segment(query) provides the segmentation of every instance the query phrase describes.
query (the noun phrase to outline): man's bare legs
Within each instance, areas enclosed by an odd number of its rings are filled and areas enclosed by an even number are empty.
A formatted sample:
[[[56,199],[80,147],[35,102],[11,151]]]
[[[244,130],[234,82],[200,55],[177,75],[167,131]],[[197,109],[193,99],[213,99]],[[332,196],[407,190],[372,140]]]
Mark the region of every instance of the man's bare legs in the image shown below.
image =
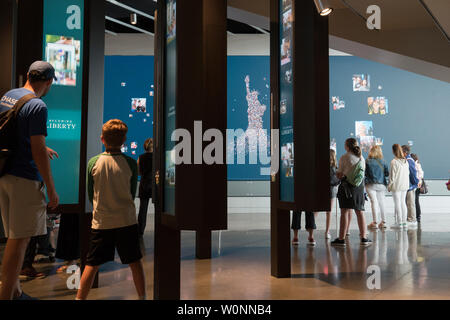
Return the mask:
[[[130,269],[131,269],[135,286],[140,300],[145,300],[146,298],[146,294],[145,277],[143,267],[142,260],[139,260],[139,261],[129,264]]]
[[[100,266],[85,266],[80,282],[80,287],[78,290],[76,299],[79,300],[86,300],[86,299],[93,284],[96,275]]]
[[[0,300],[10,300],[14,297],[20,296],[22,292],[20,286],[19,275],[22,268],[24,258],[26,249],[28,245],[30,238],[26,238],[22,239],[8,239],[3,257],[2,266],[2,274],[1,276],[2,286],[0,294]]]

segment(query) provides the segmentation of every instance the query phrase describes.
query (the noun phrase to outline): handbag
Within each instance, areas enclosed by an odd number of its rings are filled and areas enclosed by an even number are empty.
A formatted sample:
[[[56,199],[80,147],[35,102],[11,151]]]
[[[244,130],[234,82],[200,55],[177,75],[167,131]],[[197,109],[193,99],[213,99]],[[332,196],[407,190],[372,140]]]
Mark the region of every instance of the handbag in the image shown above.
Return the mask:
[[[422,184],[419,189],[420,194],[427,194],[429,192],[428,189],[427,185],[424,179],[422,179]]]

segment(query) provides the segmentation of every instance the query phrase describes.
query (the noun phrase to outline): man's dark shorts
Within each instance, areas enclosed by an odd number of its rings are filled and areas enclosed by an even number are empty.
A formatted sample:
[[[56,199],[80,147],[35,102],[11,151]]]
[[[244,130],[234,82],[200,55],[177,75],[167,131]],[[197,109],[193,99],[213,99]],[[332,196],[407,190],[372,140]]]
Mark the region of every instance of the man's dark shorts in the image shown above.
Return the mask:
[[[142,257],[140,246],[140,242],[137,223],[134,225],[121,228],[102,230],[91,229],[91,235],[90,248],[87,256],[87,260],[86,264],[89,266],[98,266],[110,261],[114,261],[115,253],[116,248],[122,263],[123,264],[130,264],[139,261]]]

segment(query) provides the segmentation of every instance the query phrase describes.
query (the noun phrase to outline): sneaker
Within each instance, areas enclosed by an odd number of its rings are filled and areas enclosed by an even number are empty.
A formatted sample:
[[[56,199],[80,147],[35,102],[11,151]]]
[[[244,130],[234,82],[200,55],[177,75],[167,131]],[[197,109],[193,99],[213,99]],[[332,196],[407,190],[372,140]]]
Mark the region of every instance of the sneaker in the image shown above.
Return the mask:
[[[37,279],[44,278],[46,275],[43,273],[39,272],[38,273],[34,267],[26,267],[21,270],[19,277],[19,279],[24,280],[29,280],[39,278]]]
[[[14,297],[13,300],[38,300],[40,299],[36,298],[30,296],[26,294],[22,291],[21,295],[17,297]]]
[[[379,229],[386,229],[387,227],[387,226],[385,222],[381,222],[378,226]]]
[[[417,222],[415,221],[413,222],[409,222],[407,226],[410,228],[416,228],[417,226]]]
[[[345,240],[341,240],[338,238],[337,238],[331,242],[331,245],[336,246],[346,246]]]
[[[376,222],[372,222],[372,223],[368,225],[368,229],[378,229],[377,223]]]
[[[326,234],[325,232],[325,239],[331,239],[331,235],[328,231]]]
[[[292,243],[292,245],[298,245],[299,243],[299,242],[298,238],[293,238]]]
[[[396,223],[392,225],[391,228],[392,229],[398,230],[402,228],[402,225],[397,223]]]
[[[307,245],[311,246],[315,246],[316,245],[316,241],[313,239],[308,239],[308,241]]]
[[[366,238],[361,238],[360,243],[361,246],[368,246],[372,244],[372,241]]]

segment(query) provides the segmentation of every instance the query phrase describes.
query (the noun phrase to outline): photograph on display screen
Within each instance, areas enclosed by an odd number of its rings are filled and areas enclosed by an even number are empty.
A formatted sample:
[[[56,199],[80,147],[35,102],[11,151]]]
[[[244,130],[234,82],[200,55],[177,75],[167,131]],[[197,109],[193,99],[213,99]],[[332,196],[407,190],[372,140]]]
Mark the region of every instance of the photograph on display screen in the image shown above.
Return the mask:
[[[371,121],[356,121],[355,124],[355,134],[357,138],[367,136],[373,136],[373,122]]]
[[[292,0],[282,0],[282,9],[283,11],[291,8],[292,6]]]
[[[294,148],[293,143],[287,143],[287,144],[282,145],[281,150],[282,172],[285,176],[286,177],[293,177],[294,171]]]
[[[292,83],[292,69],[290,69],[286,71],[285,74],[284,81],[285,79],[286,83]]]
[[[285,114],[287,111],[287,99],[283,99],[280,103],[280,114]]]
[[[333,96],[332,99],[332,104],[333,110],[345,109],[345,101],[341,100],[343,99],[337,96]]]
[[[167,3],[167,44],[168,44],[173,40],[175,39],[176,35],[176,0],[169,0]]]
[[[131,105],[131,111],[134,112],[141,113],[145,113],[147,109],[146,106],[147,99],[145,98],[132,98]]]
[[[288,37],[286,37],[282,39],[281,50],[281,64],[282,66],[287,64],[291,62],[291,39]]]
[[[384,140],[381,138],[375,138],[375,145],[379,146],[383,146],[384,144]]]
[[[353,75],[353,91],[370,91],[370,75],[366,74],[355,74],[357,75]]]
[[[376,145],[376,138],[373,136],[362,136],[358,139],[360,139],[360,146],[363,152],[369,152],[371,148],[372,147]]]
[[[370,115],[377,114],[384,115],[388,114],[389,110],[388,99],[384,97],[368,97],[368,114]]]
[[[166,171],[165,176],[166,184],[170,186],[175,186],[175,149],[166,152]]]
[[[55,69],[55,75],[57,80],[53,81],[55,85],[76,86],[76,78],[77,68],[80,64],[80,41],[74,39],[70,37],[51,35],[46,35],[46,46],[45,50],[46,57],[46,61],[50,63]]]
[[[283,13],[283,30],[285,31],[291,28],[292,27],[293,17],[292,13],[292,9],[290,9]]]

